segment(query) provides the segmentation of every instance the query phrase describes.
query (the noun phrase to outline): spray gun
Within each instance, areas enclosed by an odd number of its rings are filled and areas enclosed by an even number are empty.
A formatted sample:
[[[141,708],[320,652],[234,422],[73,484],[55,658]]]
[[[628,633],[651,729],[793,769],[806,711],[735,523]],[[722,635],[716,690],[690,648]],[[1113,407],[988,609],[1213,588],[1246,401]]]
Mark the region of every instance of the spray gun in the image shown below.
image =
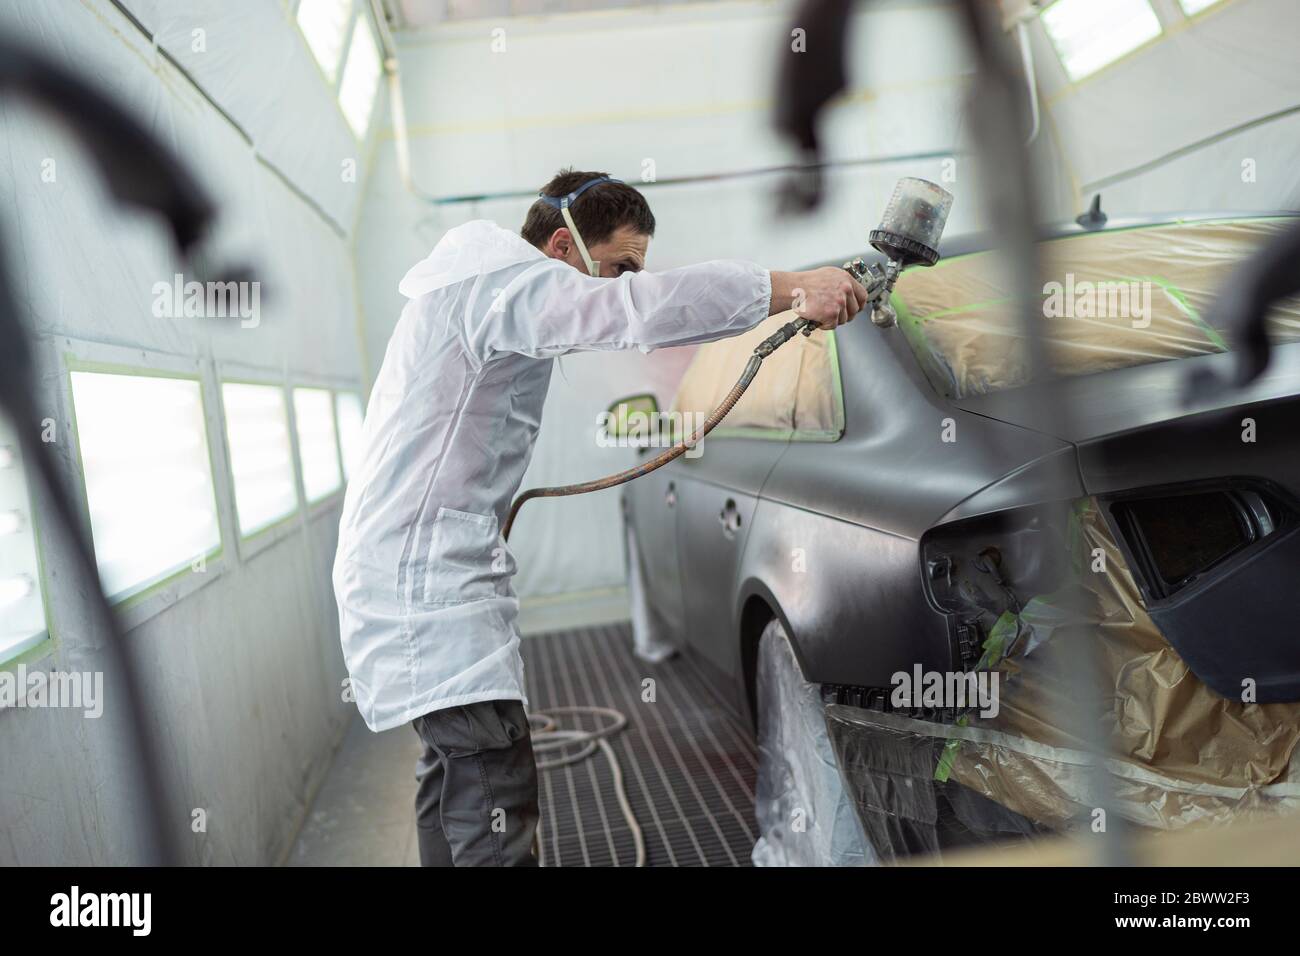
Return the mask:
[[[912,265],[933,266],[939,259],[938,246],[954,197],[942,188],[928,181],[916,178],[903,178],[897,184],[878,227],[870,232],[869,243],[886,257],[885,267],[875,263],[868,265],[859,257],[843,265],[868,291],[871,320],[877,327],[888,328],[896,324],[896,313],[889,301],[893,287],[904,268]]]
[[[859,257],[844,263],[843,267],[868,291],[866,306],[875,326],[889,329],[896,324],[896,313],[890,302],[893,287],[904,269],[912,265],[933,266],[939,259],[938,245],[953,201],[952,195],[934,183],[918,178],[903,178],[897,184],[878,226],[869,233],[870,244],[886,257],[883,267],[878,263],[869,264]],[[765,357],[797,332],[808,335],[817,328],[816,324],[806,319],[799,319],[781,329],[754,350]]]
[[[899,180],[878,227],[869,234],[870,244],[887,258],[884,266],[857,258],[842,267],[867,289],[872,323],[881,328],[893,327],[897,317],[889,301],[894,285],[904,268],[911,265],[931,266],[939,260],[938,243],[954,198],[951,194],[931,182],[913,177]],[[696,446],[732,410],[755,376],[763,360],[797,334],[810,335],[818,326],[811,319],[802,318],[786,323],[756,346],[741,376],[723,400],[692,435],[641,465],[600,479],[573,485],[529,489],[514,499],[502,533],[507,540],[520,507],[531,498],[577,495],[617,486],[654,471]]]

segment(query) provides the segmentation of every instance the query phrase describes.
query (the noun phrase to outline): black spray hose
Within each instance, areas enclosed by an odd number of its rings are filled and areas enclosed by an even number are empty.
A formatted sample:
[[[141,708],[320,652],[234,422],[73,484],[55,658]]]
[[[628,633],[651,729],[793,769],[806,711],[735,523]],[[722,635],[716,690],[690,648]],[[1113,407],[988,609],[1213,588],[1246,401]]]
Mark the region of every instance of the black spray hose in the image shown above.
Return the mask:
[[[718,406],[692,435],[648,461],[625,471],[587,482],[570,485],[529,489],[516,497],[512,504],[504,528],[503,537],[507,542],[517,514],[524,503],[534,498],[567,496],[587,493],[605,489],[625,483],[649,473],[669,463],[697,445],[731,410],[749,386],[764,359],[797,334],[809,335],[818,325],[809,319],[801,318],[784,325],[755,348],[740,378]]]

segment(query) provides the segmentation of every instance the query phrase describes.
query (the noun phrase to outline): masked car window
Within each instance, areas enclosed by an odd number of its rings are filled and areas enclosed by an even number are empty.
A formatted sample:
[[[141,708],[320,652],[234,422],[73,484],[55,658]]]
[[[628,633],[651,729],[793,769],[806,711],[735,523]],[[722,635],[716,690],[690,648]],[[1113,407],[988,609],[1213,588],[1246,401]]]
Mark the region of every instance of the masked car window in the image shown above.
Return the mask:
[[[1066,237],[1043,243],[1042,313],[1047,346],[1056,372],[1080,375],[1227,350],[1223,332],[1204,321],[1214,299],[1238,263],[1285,225],[1287,219],[1266,219],[1167,224]],[[942,261],[934,267],[909,269],[900,279],[893,295],[901,326],[929,379],[942,394],[961,399],[1028,383],[1028,358],[1018,320],[1011,307],[1006,263],[995,253],[983,252]],[[1271,332],[1278,341],[1300,341],[1300,298],[1282,302],[1271,315]]]
[[[798,335],[764,360],[760,371],[744,395],[711,437],[739,436],[788,440],[836,440],[842,435],[844,418],[838,364],[833,333],[818,331],[809,336]],[[686,426],[690,428],[719,405],[743,371],[756,345],[796,316],[791,311],[772,316],[744,334],[700,346],[678,389],[674,410],[687,415]]]

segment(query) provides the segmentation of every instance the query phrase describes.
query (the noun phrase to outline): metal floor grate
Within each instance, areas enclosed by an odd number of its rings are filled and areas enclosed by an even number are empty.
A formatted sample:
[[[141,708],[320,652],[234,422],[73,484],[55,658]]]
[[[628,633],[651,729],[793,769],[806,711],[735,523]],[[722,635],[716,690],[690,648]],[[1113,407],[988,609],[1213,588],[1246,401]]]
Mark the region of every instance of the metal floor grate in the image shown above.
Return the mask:
[[[622,768],[628,800],[645,836],[648,866],[747,866],[757,833],[753,812],[757,756],[753,735],[746,723],[720,700],[694,665],[680,656],[658,665],[641,661],[632,654],[630,627],[622,624],[546,634],[525,639],[521,644],[530,709],[540,711],[559,706],[603,706],[618,709],[628,717],[628,726],[610,740]],[[631,866],[635,857],[633,841],[615,797],[608,762],[600,751],[582,762],[544,772],[540,780],[540,859],[545,866]],[[565,727],[595,730],[596,718],[566,714],[556,719]],[[642,701],[643,680],[655,680],[655,702]]]

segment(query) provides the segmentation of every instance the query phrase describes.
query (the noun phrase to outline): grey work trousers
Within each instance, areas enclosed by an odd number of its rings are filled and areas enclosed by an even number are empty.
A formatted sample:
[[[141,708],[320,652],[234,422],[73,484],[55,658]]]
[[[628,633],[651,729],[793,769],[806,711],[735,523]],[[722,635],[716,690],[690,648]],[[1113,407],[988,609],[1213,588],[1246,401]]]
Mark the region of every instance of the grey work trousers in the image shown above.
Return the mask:
[[[412,721],[425,749],[417,764],[416,814],[420,857],[422,866],[536,866],[533,845],[539,815],[537,771],[525,710],[519,700],[494,700],[437,710]]]

